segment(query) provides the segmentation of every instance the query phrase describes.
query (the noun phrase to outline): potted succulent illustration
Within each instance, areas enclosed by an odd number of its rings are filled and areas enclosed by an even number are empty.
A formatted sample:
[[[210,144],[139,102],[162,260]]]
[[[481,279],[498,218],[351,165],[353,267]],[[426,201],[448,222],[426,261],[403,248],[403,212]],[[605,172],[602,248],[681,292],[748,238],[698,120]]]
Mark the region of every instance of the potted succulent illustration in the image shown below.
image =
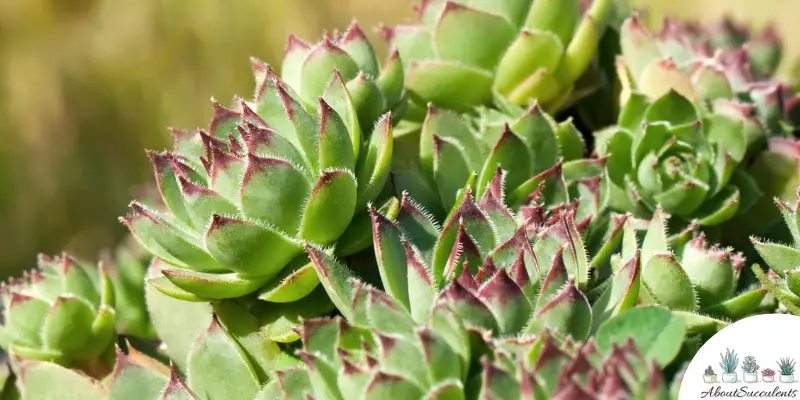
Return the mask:
[[[783,383],[790,383],[794,382],[795,360],[787,357],[788,358],[781,358],[778,363],[779,369],[781,374],[778,380]]]
[[[774,382],[775,371],[769,368],[761,370],[762,377],[762,381],[765,382]]]
[[[754,383],[758,382],[758,372],[759,366],[754,356],[745,356],[742,366],[744,382],[750,383]]]
[[[733,350],[727,349],[725,355],[720,354],[721,358],[721,362],[719,364],[723,372],[722,377],[722,381],[726,383],[734,383],[738,381],[738,376],[735,371],[738,366],[739,361],[738,356]]]
[[[705,370],[704,372],[703,379],[705,383],[716,383],[717,381],[717,376],[712,367],[709,365]]]

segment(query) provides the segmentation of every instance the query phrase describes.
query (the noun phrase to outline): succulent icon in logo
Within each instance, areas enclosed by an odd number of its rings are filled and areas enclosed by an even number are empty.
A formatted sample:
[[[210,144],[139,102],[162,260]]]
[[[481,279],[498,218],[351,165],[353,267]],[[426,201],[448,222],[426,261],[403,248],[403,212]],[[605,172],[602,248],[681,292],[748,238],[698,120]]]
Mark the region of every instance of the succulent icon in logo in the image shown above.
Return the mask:
[[[709,365],[705,370],[704,372],[703,379],[705,383],[716,383],[717,381],[717,376],[712,367],[712,366]]]
[[[774,382],[775,372],[773,369],[768,368],[761,370],[762,377],[762,381],[765,382]]]
[[[744,381],[748,383],[754,383],[758,381],[758,372],[759,366],[754,356],[750,355],[745,357],[742,365],[743,375]]]
[[[781,358],[778,362],[779,369],[781,374],[778,380],[782,383],[790,383],[794,382],[794,376],[793,376],[795,369],[795,359],[786,357],[788,358]]]
[[[734,351],[730,349],[726,349],[726,354],[720,354],[721,360],[719,364],[723,372],[722,377],[722,381],[728,383],[734,383],[738,381],[738,377],[735,371],[738,367],[739,361],[738,355]]]

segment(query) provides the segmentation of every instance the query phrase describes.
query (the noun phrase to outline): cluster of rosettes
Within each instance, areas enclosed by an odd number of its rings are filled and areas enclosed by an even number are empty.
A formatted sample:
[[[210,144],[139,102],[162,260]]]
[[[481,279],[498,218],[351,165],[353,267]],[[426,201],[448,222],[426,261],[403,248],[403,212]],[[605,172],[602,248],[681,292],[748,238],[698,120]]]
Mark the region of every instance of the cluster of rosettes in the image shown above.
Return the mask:
[[[416,328],[382,319],[376,329],[369,331],[352,326],[340,318],[305,321],[303,327],[303,349],[299,354],[302,366],[279,371],[275,382],[269,384],[264,391],[270,398],[303,399],[309,396],[339,399],[377,399],[392,396],[399,398],[462,398],[525,399],[544,398],[561,399],[634,398],[641,396],[654,399],[669,399],[669,389],[657,364],[646,362],[631,340],[621,346],[614,344],[606,356],[597,349],[592,341],[579,345],[544,332],[540,335],[502,340],[494,340],[466,327],[445,308],[437,308],[428,323]],[[373,291],[370,296],[381,296]]]
[[[406,85],[421,117],[427,103],[432,102],[436,106],[465,112],[473,107],[497,102],[526,106],[534,99],[555,109],[571,97],[574,84],[589,66],[597,51],[597,46],[613,6],[609,0],[597,0],[590,2],[575,0],[508,0],[492,2],[479,2],[460,0],[425,0],[417,8],[420,25],[405,25],[383,29],[383,34],[390,44],[398,49],[406,64]]]
[[[734,25],[729,18],[707,29],[694,25],[665,20],[661,34],[654,36],[643,27],[637,15],[633,15],[623,25],[621,34],[622,55],[618,62],[618,73],[624,88],[622,98],[624,104],[633,91],[639,91],[651,97],[659,97],[674,89],[693,101],[708,103],[715,112],[730,112],[734,110],[746,115],[755,115],[767,133],[781,136],[796,123],[798,97],[782,82],[770,80],[780,61],[781,55],[781,45],[772,29],[766,29],[759,37],[751,37],[746,28]]]
[[[257,91],[252,103],[236,99],[233,110],[214,103],[214,116],[208,129],[191,132],[175,130],[175,146],[172,152],[150,152],[160,193],[168,212],[160,213],[134,201],[131,206],[133,212],[122,220],[145,248],[172,267],[162,268],[163,277],[151,281],[163,292],[178,298],[193,301],[239,297],[262,289],[262,299],[282,303],[296,301],[311,293],[319,282],[309,265],[301,243],[309,242],[319,245],[336,245],[337,255],[351,254],[368,246],[368,231],[358,229],[357,218],[367,219],[366,205],[377,197],[387,180],[392,156],[392,117],[388,112],[373,122],[372,115],[365,121],[357,111],[373,101],[353,95],[367,85],[386,98],[383,105],[396,104],[402,89],[402,78],[375,82],[358,79],[367,75],[345,69],[341,63],[355,63],[354,59],[364,60],[367,44],[355,26],[335,41],[327,38],[307,51],[299,74],[300,95],[267,67],[256,63]],[[288,50],[286,63],[298,57],[298,44],[294,41]],[[374,128],[371,136],[361,131],[364,125]]]
[[[12,355],[28,360],[48,361],[83,370],[92,376],[101,377],[108,373],[100,359],[112,351],[116,338],[113,288],[103,270],[84,265],[65,253],[62,257],[51,258],[39,255],[38,269],[25,273],[23,279],[13,279],[0,287],[4,308],[4,320],[0,333],[0,345]]]

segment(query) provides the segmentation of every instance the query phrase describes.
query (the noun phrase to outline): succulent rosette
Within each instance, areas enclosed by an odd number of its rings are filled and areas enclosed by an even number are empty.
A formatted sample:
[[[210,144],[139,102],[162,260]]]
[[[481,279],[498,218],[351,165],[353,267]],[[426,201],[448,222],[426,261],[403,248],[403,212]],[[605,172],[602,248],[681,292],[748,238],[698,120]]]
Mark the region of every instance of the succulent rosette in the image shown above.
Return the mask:
[[[383,33],[391,45],[397,48],[406,64],[406,84],[411,98],[420,107],[432,102],[437,107],[466,111],[476,106],[489,105],[494,101],[525,106],[535,99],[553,109],[568,99],[574,90],[575,83],[587,69],[594,58],[613,5],[610,0],[595,0],[590,3],[577,0],[506,0],[487,2],[479,2],[456,0],[425,0],[417,8],[420,25],[404,25],[384,29]]]
[[[785,136],[791,125],[797,101],[789,95],[785,84],[776,80],[770,80],[780,60],[781,44],[773,30],[767,29],[758,37],[751,37],[746,29],[737,26],[728,20],[706,29],[696,25],[683,24],[670,20],[665,20],[661,33],[655,37],[642,25],[637,15],[632,15],[621,27],[621,56],[618,61],[618,74],[623,87],[622,103],[626,102],[632,92],[637,91],[655,99],[674,89],[694,102],[708,104],[715,112],[741,114],[758,117],[755,121],[748,122],[748,144],[763,147],[765,136]]]
[[[761,193],[757,183],[748,173],[743,162],[749,149],[746,123],[722,113],[704,111],[674,89],[653,100],[639,93],[632,94],[619,117],[618,125],[596,133],[596,151],[599,156],[608,156],[607,169],[612,186],[609,207],[618,211],[628,211],[638,217],[649,218],[659,205],[669,214],[683,220],[683,227],[693,220],[702,226],[718,225],[748,210],[757,200]]]
[[[37,270],[26,272],[23,279],[13,279],[1,286],[4,309],[4,320],[0,333],[0,346],[13,357],[33,361],[48,361],[79,369],[90,375],[101,377],[110,371],[109,350],[113,361],[113,346],[116,341],[113,285],[102,270],[86,265],[65,254],[53,259],[40,254]]]
[[[161,269],[163,277],[151,279],[151,283],[169,295],[189,301],[199,301],[240,297],[260,290],[262,300],[284,303],[296,301],[311,293],[319,282],[315,273],[307,264],[301,243],[305,241],[327,246],[336,244],[337,255],[351,254],[369,246],[369,232],[366,205],[377,197],[387,180],[392,153],[392,116],[386,112],[374,125],[372,135],[362,131],[356,107],[341,73],[332,60],[317,68],[324,87],[312,90],[316,99],[312,106],[265,65],[263,74],[256,68],[258,87],[253,102],[237,100],[233,110],[214,103],[214,116],[208,129],[191,132],[173,130],[176,138],[173,152],[149,152],[160,192],[168,213],[159,213],[136,201],[131,204],[132,213],[122,220],[145,248],[169,265]],[[330,41],[326,40],[309,53],[302,67],[307,70],[318,58],[339,60],[343,54],[330,49]],[[306,95],[310,96],[311,77],[302,79]],[[393,83],[398,91],[402,90],[402,79]],[[365,229],[356,222],[360,217],[367,222]]]

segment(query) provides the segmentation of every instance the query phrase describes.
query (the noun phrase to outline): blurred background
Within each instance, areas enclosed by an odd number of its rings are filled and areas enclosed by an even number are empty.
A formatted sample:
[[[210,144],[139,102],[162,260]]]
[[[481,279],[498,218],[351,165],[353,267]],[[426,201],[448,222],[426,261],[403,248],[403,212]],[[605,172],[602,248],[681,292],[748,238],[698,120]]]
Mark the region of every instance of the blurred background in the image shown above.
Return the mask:
[[[192,2],[171,0],[0,0],[0,279],[34,266],[36,252],[57,253],[64,249],[86,258],[96,259],[99,251],[114,246],[127,232],[117,220],[139,188],[153,179],[144,148],[161,149],[172,146],[167,127],[192,128],[207,125],[211,115],[210,96],[227,104],[235,93],[249,98],[254,87],[248,56],[255,56],[279,66],[287,35],[292,32],[309,41],[318,41],[323,30],[344,29],[355,17],[378,46],[383,44],[372,29],[382,23],[389,25],[412,19],[411,0],[211,0]],[[784,38],[800,37],[800,24],[792,23],[800,11],[798,0],[745,0],[634,0],[635,4],[649,8],[649,21],[656,21],[665,14],[708,22],[725,14],[750,22],[757,29],[772,23]],[[800,41],[794,40],[785,47],[784,72],[800,52]]]

